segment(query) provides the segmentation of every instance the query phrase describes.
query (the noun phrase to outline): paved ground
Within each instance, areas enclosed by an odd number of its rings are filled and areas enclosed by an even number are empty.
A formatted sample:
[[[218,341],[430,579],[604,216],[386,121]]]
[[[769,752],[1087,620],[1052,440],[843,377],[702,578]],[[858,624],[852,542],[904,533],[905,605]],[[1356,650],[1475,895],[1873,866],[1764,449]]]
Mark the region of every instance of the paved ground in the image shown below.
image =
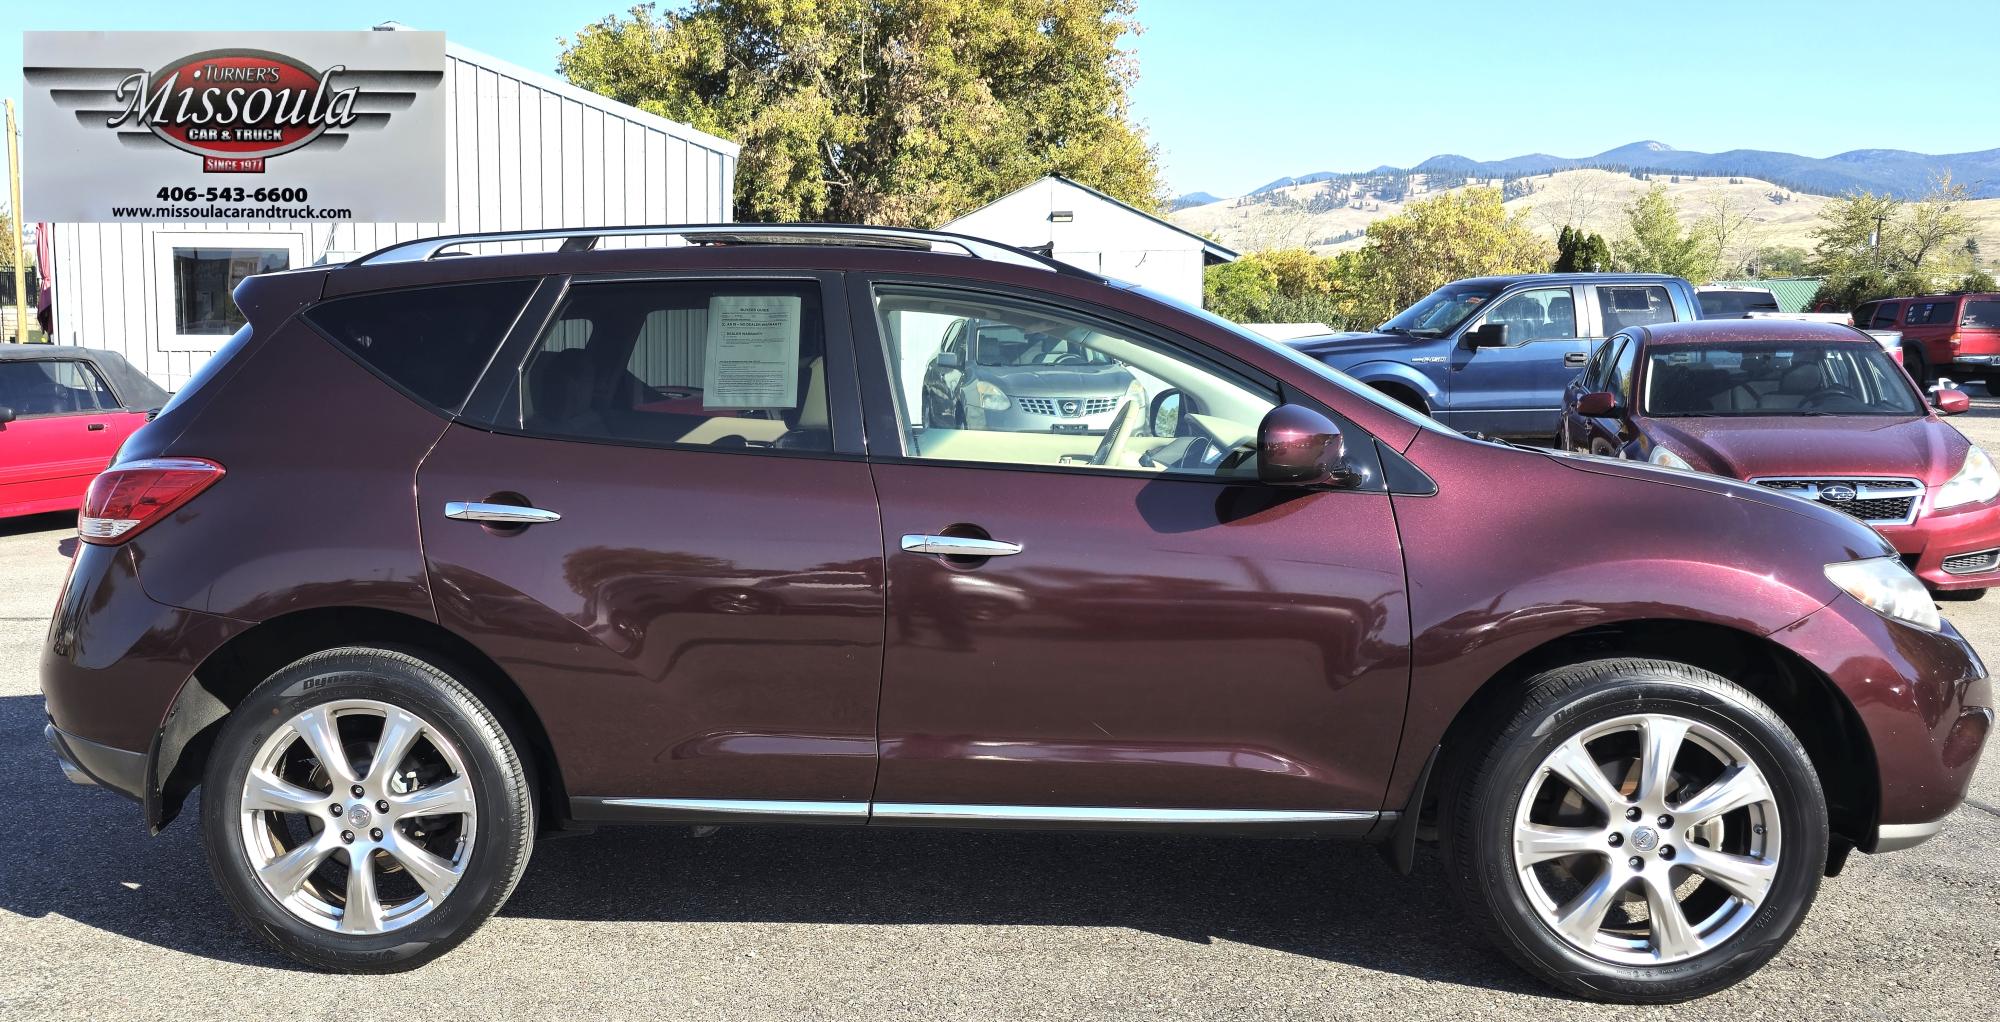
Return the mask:
[[[132,803],[62,782],[44,746],[35,661],[73,532],[66,516],[0,526],[0,1018],[246,1017],[383,1018],[523,1017],[818,1018],[1334,1018],[1368,1016],[1455,1019],[1993,1018],[2000,989],[2000,754],[1990,748],[1973,797],[1936,841],[1893,857],[1855,856],[1844,876],[1827,882],[1804,929],[1775,962],[1747,984],[1697,1004],[1662,1010],[1607,1010],[1551,996],[1464,932],[1431,859],[1403,880],[1366,848],[1303,842],[975,833],[734,828],[702,840],[674,830],[616,829],[542,844],[513,902],[464,947],[417,973],[373,979],[298,971],[237,926],[212,888],[195,830],[185,819],[157,839],[145,836]],[[2000,598],[1944,606],[1993,663],[2000,663]],[[2000,401],[1981,396],[1961,427],[2000,451]]]

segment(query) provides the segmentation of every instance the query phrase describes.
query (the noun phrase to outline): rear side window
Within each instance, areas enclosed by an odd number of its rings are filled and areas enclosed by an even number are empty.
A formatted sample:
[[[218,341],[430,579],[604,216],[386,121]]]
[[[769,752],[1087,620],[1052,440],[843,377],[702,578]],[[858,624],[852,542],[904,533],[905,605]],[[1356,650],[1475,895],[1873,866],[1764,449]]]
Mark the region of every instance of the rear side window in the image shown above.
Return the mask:
[[[1906,325],[1949,324],[1955,319],[1958,301],[1952,299],[1919,303],[1911,303],[1909,312],[1905,320]]]
[[[668,282],[590,283],[575,287],[519,372],[502,425],[538,435],[659,446],[694,446],[723,450],[832,451],[826,381],[824,317],[817,282],[731,281]]]
[[[361,362],[426,403],[445,411],[459,408],[518,315],[535,285],[530,281],[518,280],[437,286],[368,294],[331,300],[304,312],[304,318]]]
[[[116,407],[117,403],[94,370],[80,361],[68,360],[0,361],[0,406],[8,407],[19,417],[69,414]]]
[[[1608,333],[1613,333],[1635,326],[1675,321],[1675,315],[1667,290],[1660,286],[1630,285],[1626,286],[1598,286],[1597,291],[1601,305],[1604,330]]]

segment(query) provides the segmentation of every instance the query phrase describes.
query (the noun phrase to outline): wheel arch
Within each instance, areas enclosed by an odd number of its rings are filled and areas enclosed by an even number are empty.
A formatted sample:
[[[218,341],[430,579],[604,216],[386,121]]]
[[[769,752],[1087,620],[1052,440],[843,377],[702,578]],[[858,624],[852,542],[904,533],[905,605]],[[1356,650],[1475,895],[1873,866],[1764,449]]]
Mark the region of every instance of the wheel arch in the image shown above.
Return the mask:
[[[1436,383],[1422,372],[1402,363],[1382,361],[1358,364],[1341,370],[1359,382],[1390,396],[1425,414],[1431,414],[1441,401],[1442,391]]]
[[[1405,750],[1412,757],[1437,756],[1437,766],[1404,805],[1422,821],[1434,821],[1441,780],[1461,766],[1454,756],[1478,745],[1477,734],[1507,718],[1504,708],[1528,679],[1546,670],[1588,660],[1627,656],[1680,662],[1710,671],[1742,686],[1770,706],[1802,742],[1826,793],[1831,828],[1837,843],[1850,847],[1865,844],[1874,833],[1880,801],[1880,782],[1873,745],[1854,706],[1829,677],[1794,652],[1762,636],[1713,622],[1667,619],[1637,619],[1579,629],[1548,641],[1517,657],[1479,687],[1454,716],[1434,749]],[[1829,869],[1837,868],[1844,849],[1829,858]]]
[[[213,741],[229,715],[257,685],[284,666],[313,653],[342,646],[376,646],[418,656],[456,678],[489,704],[528,766],[540,826],[545,830],[559,828],[568,803],[559,764],[542,722],[520,688],[505,671],[470,642],[434,622],[394,611],[352,606],[317,608],[290,613],[258,624],[233,637],[207,657],[179,691],[149,752],[145,806],[147,822],[155,834],[171,823],[201,779]]]

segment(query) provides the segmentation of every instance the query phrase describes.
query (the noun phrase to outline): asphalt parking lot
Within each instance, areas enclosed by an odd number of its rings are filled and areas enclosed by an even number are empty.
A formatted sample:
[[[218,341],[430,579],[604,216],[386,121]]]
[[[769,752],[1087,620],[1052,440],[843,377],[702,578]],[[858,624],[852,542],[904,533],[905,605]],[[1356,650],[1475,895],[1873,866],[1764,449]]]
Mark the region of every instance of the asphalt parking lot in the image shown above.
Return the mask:
[[[1992,1018],[2000,984],[2000,755],[1990,746],[1972,796],[1936,841],[1890,857],[1854,856],[1843,876],[1826,882],[1808,922],[1787,950],[1748,983],[1704,1001],[1667,1009],[1608,1009],[1552,996],[1471,935],[1443,891],[1436,861],[1423,859],[1414,878],[1397,877],[1370,848],[1305,842],[881,830],[732,828],[699,840],[682,829],[614,829],[542,843],[513,901],[462,948],[416,973],[385,977],[332,976],[300,970],[239,927],[212,886],[191,818],[148,838],[132,802],[63,781],[44,743],[35,664],[74,532],[67,515],[0,523],[0,1018],[448,1017],[895,1018],[1718,1018]],[[2000,662],[2000,598],[1943,605],[1991,662]],[[1975,390],[1975,411],[1955,420],[1974,440],[2000,450],[2000,401]]]

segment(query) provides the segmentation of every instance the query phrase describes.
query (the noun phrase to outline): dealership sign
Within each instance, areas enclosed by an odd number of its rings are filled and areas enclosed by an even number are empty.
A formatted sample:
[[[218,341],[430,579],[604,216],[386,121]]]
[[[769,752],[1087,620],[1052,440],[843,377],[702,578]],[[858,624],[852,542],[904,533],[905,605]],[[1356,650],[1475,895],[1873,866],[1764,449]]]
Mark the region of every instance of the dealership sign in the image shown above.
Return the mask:
[[[445,143],[444,42],[441,32],[382,31],[278,33],[156,33],[26,32],[24,208],[30,219],[54,222],[324,220],[439,222],[445,211],[444,147]]]

